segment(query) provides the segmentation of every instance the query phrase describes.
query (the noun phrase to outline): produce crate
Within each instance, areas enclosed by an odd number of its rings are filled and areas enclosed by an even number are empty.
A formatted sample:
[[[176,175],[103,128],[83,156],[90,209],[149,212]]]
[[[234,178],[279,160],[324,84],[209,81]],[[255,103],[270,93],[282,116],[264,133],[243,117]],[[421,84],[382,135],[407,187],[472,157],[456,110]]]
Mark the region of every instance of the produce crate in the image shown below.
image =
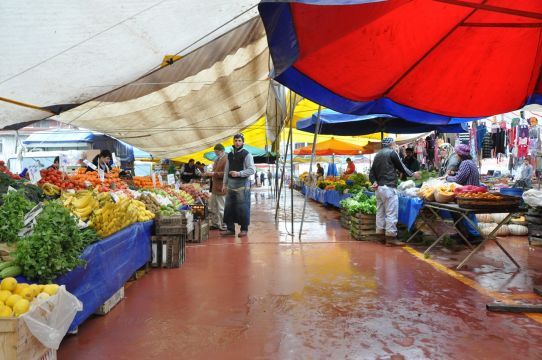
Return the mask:
[[[186,235],[180,235],[176,236],[152,236],[152,261],[151,265],[154,267],[173,268],[178,268],[184,261],[186,257],[186,243],[188,236]]]
[[[161,225],[157,222],[155,225],[155,231],[156,235],[164,236],[179,235],[186,234],[187,232],[187,226],[182,224],[169,226],[165,226]]]
[[[115,306],[123,299],[125,298],[124,287],[123,285],[117,292],[116,292],[97,309],[94,314],[99,315],[105,315],[110,312],[113,308]]]
[[[189,239],[188,238],[188,242],[199,243],[204,242],[202,241],[208,240],[209,234],[209,221],[208,219],[206,220],[200,220],[194,221],[194,228],[193,237]]]
[[[5,360],[56,360],[56,350],[47,348],[36,338],[32,334],[26,325],[23,319],[19,318],[0,318],[0,359]]]
[[[206,204],[193,204],[195,205],[190,205],[194,218],[197,219],[203,220],[208,218],[208,205]]]
[[[351,217],[345,209],[341,209],[341,211],[340,222],[342,227],[348,229],[350,228]]]

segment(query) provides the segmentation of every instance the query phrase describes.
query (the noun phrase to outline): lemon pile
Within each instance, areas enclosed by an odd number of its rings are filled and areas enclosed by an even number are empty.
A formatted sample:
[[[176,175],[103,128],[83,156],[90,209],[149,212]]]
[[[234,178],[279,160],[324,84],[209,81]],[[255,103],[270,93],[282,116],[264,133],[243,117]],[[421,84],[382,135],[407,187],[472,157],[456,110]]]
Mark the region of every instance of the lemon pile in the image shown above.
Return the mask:
[[[41,285],[35,284],[17,283],[16,279],[12,277],[7,277],[2,280],[0,284],[0,318],[16,316],[19,316],[27,312],[30,308],[30,304],[37,299],[45,299],[56,294],[60,285],[55,284]]]

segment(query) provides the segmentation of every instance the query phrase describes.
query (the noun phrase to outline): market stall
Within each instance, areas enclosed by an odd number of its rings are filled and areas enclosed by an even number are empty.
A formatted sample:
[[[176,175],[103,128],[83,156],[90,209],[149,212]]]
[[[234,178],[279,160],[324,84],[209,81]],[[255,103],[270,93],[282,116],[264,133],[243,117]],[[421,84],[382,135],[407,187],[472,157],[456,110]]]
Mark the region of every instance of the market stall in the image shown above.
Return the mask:
[[[54,167],[29,169],[30,181],[12,173],[0,162],[0,288],[0,321],[21,316],[37,316],[34,303],[40,305],[50,296],[55,303],[59,286],[76,305],[71,307],[71,314],[58,330],[58,320],[55,324],[55,344],[40,340],[36,349],[24,349],[20,351],[44,351],[48,348],[55,350],[67,331],[74,331],[92,314],[106,315],[124,296],[124,284],[143,268],[148,269],[152,259],[155,266],[170,268],[180,266],[185,258],[184,246],[187,241],[202,242],[208,234],[206,203],[209,193],[202,191],[200,184],[181,184],[175,181],[174,174],[168,178],[160,171],[146,177],[121,178],[119,168],[95,171],[84,168],[68,173]],[[42,321],[47,324],[63,314],[56,314]],[[57,313],[67,312],[62,305],[56,304]],[[26,336],[39,338],[39,334],[31,330]],[[0,331],[0,341],[7,341]],[[14,342],[21,341],[14,333]]]

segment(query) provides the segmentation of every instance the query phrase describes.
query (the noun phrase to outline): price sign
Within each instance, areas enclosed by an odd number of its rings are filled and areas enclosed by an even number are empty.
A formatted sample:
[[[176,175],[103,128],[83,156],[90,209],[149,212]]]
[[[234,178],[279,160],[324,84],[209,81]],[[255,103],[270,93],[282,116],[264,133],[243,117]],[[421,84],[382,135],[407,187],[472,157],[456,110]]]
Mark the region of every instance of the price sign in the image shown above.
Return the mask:
[[[118,167],[120,166],[120,162],[119,164],[118,159],[115,152],[112,153],[112,159],[113,165],[114,167]]]
[[[175,186],[176,191],[179,191],[180,189],[180,184],[181,183],[177,182],[176,181]]]
[[[86,159],[82,162],[93,170],[97,170],[97,167],[91,162]]]
[[[151,176],[152,181],[153,185],[153,188],[156,188],[156,173],[152,173]]]
[[[59,156],[59,165],[63,170],[64,173],[68,172],[67,171],[67,167],[69,162],[67,157],[66,154],[61,153]]]
[[[28,172],[31,183],[34,184],[38,183],[41,179],[41,174],[39,168],[35,165],[29,167]]]
[[[98,170],[98,174],[101,182],[103,183],[105,180],[105,173],[103,169],[99,168]]]
[[[110,194],[112,198],[112,199],[116,204],[119,200],[119,199],[118,195],[113,192],[110,193]]]
[[[175,183],[175,175],[173,174],[168,174],[167,177],[167,181],[168,185],[174,185]]]
[[[163,182],[162,175],[159,173],[155,174],[157,175],[159,182],[161,188],[163,186]]]

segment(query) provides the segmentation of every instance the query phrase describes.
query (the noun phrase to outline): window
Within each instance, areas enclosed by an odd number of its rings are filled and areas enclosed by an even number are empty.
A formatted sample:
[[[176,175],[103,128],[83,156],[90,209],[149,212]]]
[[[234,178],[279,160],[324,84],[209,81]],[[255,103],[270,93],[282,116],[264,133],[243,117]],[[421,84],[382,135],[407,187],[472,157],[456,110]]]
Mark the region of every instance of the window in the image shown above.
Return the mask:
[[[42,121],[35,122],[33,125],[34,128],[48,128],[49,126],[49,121],[47,120],[40,120]]]

